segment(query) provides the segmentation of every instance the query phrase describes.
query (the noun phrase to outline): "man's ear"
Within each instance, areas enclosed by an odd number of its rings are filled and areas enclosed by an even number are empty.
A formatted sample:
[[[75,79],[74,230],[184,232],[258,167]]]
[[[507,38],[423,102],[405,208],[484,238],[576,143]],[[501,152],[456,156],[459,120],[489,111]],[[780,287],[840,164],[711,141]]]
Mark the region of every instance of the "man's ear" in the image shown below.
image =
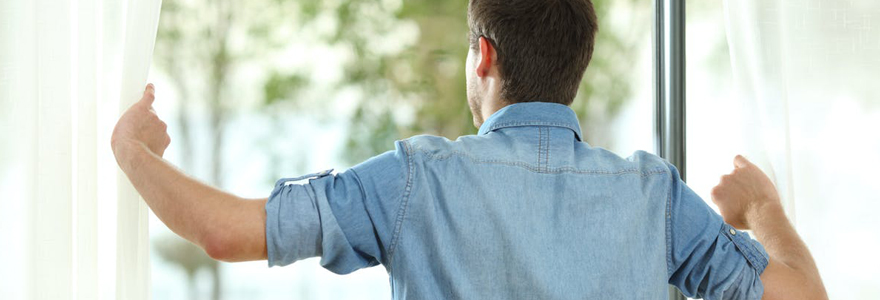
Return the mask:
[[[478,77],[484,77],[488,75],[492,67],[496,61],[496,52],[494,48],[490,42],[486,38],[481,36],[479,39],[479,45],[480,55],[477,62],[475,69]]]

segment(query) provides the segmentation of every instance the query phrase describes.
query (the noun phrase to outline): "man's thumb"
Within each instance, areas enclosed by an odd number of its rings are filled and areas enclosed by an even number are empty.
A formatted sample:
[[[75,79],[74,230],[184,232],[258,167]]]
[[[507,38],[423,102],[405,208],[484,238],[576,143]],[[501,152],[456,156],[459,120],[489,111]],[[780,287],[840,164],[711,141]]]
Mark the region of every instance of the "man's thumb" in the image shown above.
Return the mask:
[[[143,103],[144,101],[147,106],[151,106],[155,99],[155,90],[154,86],[151,82],[145,88],[143,96],[141,100]]]
[[[734,164],[736,168],[741,168],[746,167],[752,164],[750,161],[743,156],[741,155],[737,155],[734,160]]]

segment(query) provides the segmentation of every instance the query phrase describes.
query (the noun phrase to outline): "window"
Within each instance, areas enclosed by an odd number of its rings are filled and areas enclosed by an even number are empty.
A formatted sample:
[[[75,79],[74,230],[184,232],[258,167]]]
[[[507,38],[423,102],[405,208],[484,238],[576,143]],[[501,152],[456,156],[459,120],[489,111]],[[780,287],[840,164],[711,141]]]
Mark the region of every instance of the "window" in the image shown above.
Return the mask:
[[[876,274],[870,274],[880,263],[874,252],[880,245],[880,235],[871,232],[879,223],[873,215],[880,207],[875,199],[880,190],[873,182],[873,171],[880,167],[880,139],[874,131],[880,127],[880,104],[877,86],[870,80],[880,75],[880,61],[875,57],[880,47],[879,30],[873,25],[880,17],[880,6],[876,1],[862,0],[835,2],[810,0],[798,1],[746,1],[714,2],[688,1],[687,153],[688,157],[688,184],[709,203],[711,190],[722,175],[731,172],[734,154],[743,153],[762,168],[776,183],[788,215],[814,257],[830,298],[869,299],[880,297]]]
[[[158,85],[156,109],[167,120],[173,141],[165,156],[190,174],[242,196],[267,197],[276,179],[332,168],[341,170],[394,147],[392,141],[422,133],[453,137],[476,133],[466,101],[464,65],[467,49],[466,1],[339,1],[332,3],[313,3],[309,1],[235,1],[234,5],[209,1],[164,0],[151,80]],[[639,149],[652,150],[652,10],[650,0],[595,3],[601,24],[594,56],[573,107],[581,118],[585,141],[626,156]],[[236,299],[272,299],[284,294],[303,299],[390,299],[389,278],[381,266],[340,277],[322,269],[314,258],[285,267],[267,269],[265,262],[228,264],[211,261],[198,248],[175,236],[154,217],[151,224],[154,297],[164,299],[211,298]]]

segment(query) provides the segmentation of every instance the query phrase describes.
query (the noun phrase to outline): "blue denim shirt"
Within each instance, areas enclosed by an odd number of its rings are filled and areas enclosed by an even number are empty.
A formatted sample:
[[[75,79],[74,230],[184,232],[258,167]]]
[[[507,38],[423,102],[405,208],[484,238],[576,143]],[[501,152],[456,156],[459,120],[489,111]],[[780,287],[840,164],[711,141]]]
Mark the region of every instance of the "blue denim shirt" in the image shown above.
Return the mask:
[[[389,274],[394,299],[666,299],[668,283],[677,286],[686,296],[710,299],[760,299],[764,290],[759,277],[769,261],[763,247],[743,232],[733,229],[684,183],[674,167],[659,157],[640,151],[626,159],[581,141],[581,132],[575,113],[564,105],[545,103],[521,103],[507,106],[492,115],[474,136],[462,136],[455,141],[433,136],[418,136],[396,142],[396,149],[370,159],[342,173],[323,172],[279,181],[266,206],[267,218],[266,230],[269,266],[286,265],[308,257],[321,256],[321,266],[339,275],[382,264]]]

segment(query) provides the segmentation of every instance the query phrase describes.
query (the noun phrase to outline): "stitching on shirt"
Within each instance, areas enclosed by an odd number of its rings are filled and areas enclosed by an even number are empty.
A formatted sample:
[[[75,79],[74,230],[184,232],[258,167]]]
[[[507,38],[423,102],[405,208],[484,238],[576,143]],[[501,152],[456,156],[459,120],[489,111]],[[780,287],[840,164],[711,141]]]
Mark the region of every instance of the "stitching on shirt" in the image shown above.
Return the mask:
[[[537,131],[538,135],[537,144],[537,148],[536,155],[537,153],[536,163],[538,168],[540,168],[541,163],[542,151],[542,141],[543,143],[542,136],[543,131],[542,133],[541,127],[535,127]]]
[[[549,165],[550,145],[551,145],[550,140],[551,135],[550,130],[550,128],[544,127],[546,139],[545,144],[545,150],[544,148],[545,153],[544,156],[545,160],[544,164],[545,168],[545,171],[549,171]]]
[[[497,123],[490,127],[487,131],[491,132],[495,130],[507,127],[526,126],[548,126],[561,127],[569,129],[577,133],[579,128],[575,127],[569,122],[550,122],[534,120],[529,121],[512,121]]]
[[[634,168],[615,171],[591,170],[586,170],[567,167],[547,168],[544,170],[537,166],[523,162],[491,159],[483,159],[475,157],[461,151],[450,151],[444,154],[438,155],[417,147],[416,150],[420,151],[427,159],[436,160],[442,160],[451,158],[453,156],[458,156],[466,158],[477,164],[486,164],[505,165],[519,167],[533,172],[553,174],[569,173],[576,174],[601,175],[612,175],[639,174],[643,177],[647,177],[659,174],[664,174],[668,171],[662,168],[643,171]]]
[[[543,164],[543,160],[542,159],[546,153],[545,150],[546,145],[544,139],[544,130],[542,130],[546,127],[537,127],[539,134],[539,141],[538,154],[537,169],[541,172]]]
[[[769,263],[769,258],[764,252],[760,250],[756,244],[757,243],[756,241],[747,239],[747,242],[749,245],[753,250],[757,261],[761,262],[760,267],[760,269],[758,273],[759,275],[763,273],[766,269],[766,268]]]
[[[750,250],[746,245],[742,245],[742,243],[746,243],[751,244],[745,237],[741,236],[740,237],[732,236],[729,232],[729,230],[734,228],[726,224],[722,224],[721,233],[734,243],[735,246],[739,251],[746,259],[751,266],[761,273],[766,267],[763,261],[758,261],[757,257],[755,257],[755,251],[758,251],[753,245],[749,245],[753,247]]]
[[[394,255],[399,238],[408,203],[412,188],[413,180],[413,170],[414,166],[413,161],[413,151],[409,144],[405,141],[401,141],[400,144],[402,144],[404,149],[405,157],[407,164],[407,179],[405,188],[395,223],[395,227],[389,251],[389,275],[393,270]]]

